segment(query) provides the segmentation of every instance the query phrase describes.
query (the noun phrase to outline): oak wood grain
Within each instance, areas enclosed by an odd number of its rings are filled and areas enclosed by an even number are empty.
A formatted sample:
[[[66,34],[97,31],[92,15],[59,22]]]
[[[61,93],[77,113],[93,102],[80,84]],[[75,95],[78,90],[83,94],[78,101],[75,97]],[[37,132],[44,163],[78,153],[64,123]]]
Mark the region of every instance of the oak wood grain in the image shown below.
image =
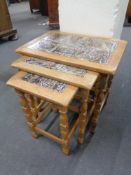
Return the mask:
[[[69,85],[67,85],[63,92],[58,92],[51,89],[41,87],[35,84],[32,84],[23,80],[22,81],[22,77],[26,75],[26,73],[21,71],[20,71],[10,79],[7,83],[7,85],[23,91],[33,95],[35,95],[43,99],[45,99],[50,102],[64,106],[68,106],[71,101],[76,93],[78,89],[79,88]]]

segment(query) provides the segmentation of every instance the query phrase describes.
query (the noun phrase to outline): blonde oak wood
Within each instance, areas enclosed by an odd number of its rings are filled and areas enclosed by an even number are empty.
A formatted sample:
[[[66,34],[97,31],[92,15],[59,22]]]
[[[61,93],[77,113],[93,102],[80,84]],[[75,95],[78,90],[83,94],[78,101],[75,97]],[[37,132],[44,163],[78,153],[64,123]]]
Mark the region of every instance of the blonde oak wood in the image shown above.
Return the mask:
[[[60,55],[46,52],[32,49],[28,48],[31,45],[37,42],[43,37],[48,35],[49,34],[51,35],[54,34],[54,32],[50,32],[39,37],[16,49],[16,52],[21,54],[24,55],[29,56],[33,56],[35,57],[52,61],[65,64],[68,65],[87,69],[101,73],[110,74],[115,74],[118,68],[120,62],[122,58],[122,57],[127,45],[127,42],[122,40],[114,40],[118,42],[118,46],[117,47],[110,58],[108,63],[106,64],[101,64],[93,62],[91,62],[87,60],[82,60],[75,58],[71,57],[61,56]],[[62,34],[67,35],[73,35],[69,33],[57,32],[55,31],[55,33]],[[101,39],[113,40],[110,38],[103,38],[101,37]],[[96,38],[100,38],[100,37],[94,37]],[[86,39],[86,36],[85,37]]]
[[[112,62],[115,66],[117,66],[118,69],[119,62],[121,58],[122,52],[124,52],[124,50],[126,46],[127,43],[122,41],[119,41],[118,49],[114,52],[113,57],[114,55],[114,58],[116,57],[116,60],[115,58],[114,61],[114,63]],[[107,101],[108,95],[106,94],[109,94],[109,89],[111,88],[106,87],[108,88],[104,88],[104,91],[107,91],[105,92],[103,92],[103,96],[106,96],[102,98],[103,100],[102,104],[100,106],[99,104],[100,110],[101,112],[102,106],[103,106],[105,101]],[[107,73],[110,73],[108,71],[106,72],[100,71],[100,73],[105,73],[109,76]],[[105,84],[108,84],[109,81],[110,83],[109,79],[107,82],[105,80]],[[96,71],[95,66],[93,70]],[[118,55],[119,59],[118,61],[117,57]],[[96,63],[96,64],[101,66],[101,65]],[[109,38],[106,39],[111,40]],[[115,73],[111,73],[109,74],[113,74]],[[99,123],[97,122],[99,121],[95,122],[95,123]],[[102,65],[105,66],[105,64]],[[99,117],[97,114],[98,118],[99,118]],[[69,59],[68,57],[67,59]],[[109,60],[111,61],[111,59]]]
[[[27,93],[27,92],[24,88],[24,86],[21,90],[17,90],[16,86],[16,91],[20,98],[20,103],[27,120],[27,123],[32,133],[32,136],[35,138],[39,136],[40,135],[42,135],[62,145],[62,149],[64,154],[68,155],[70,151],[69,142],[73,135],[76,129],[79,127],[78,133],[79,137],[79,142],[82,143],[83,143],[84,139],[84,134],[87,123],[88,122],[87,109],[88,93],[90,93],[86,90],[82,90],[81,99],[82,105],[81,103],[80,110],[81,112],[77,119],[74,123],[73,127],[71,127],[70,128],[67,114],[68,110],[72,109],[72,106],[68,105],[68,107],[60,105],[53,103],[47,103],[47,105],[45,106],[45,99],[43,99],[43,95],[41,100],[36,94],[32,93]],[[46,113],[52,108],[52,104],[54,104],[55,107],[60,115],[60,121],[59,119],[60,124],[60,128],[61,138],[60,138],[49,132],[37,127],[37,123],[38,125],[40,123],[42,118],[45,117]],[[20,79],[21,75],[22,76],[26,74],[24,72],[20,72],[19,71],[20,75],[15,77],[16,79]],[[35,97],[39,102],[36,108],[35,103],[33,104]],[[75,112],[79,112],[74,106],[73,109],[75,109]],[[43,108],[43,104],[45,107],[44,110]],[[37,118],[33,116],[38,116]],[[18,74],[19,73],[15,74],[18,75]],[[43,109],[43,110],[44,111],[40,110]],[[91,114],[92,113],[88,114],[91,115]],[[91,110],[92,112],[92,107]]]
[[[80,109],[79,111],[79,108],[73,105],[70,105],[69,108],[70,111],[77,113],[79,113]]]
[[[60,131],[62,139],[66,141],[69,133],[69,124],[67,114],[68,109],[66,108],[61,108],[59,109],[60,117]],[[69,144],[70,143],[66,142],[62,145],[62,149],[63,151],[67,156],[69,153]]]
[[[68,135],[67,134],[67,139],[65,140],[62,139],[57,137],[57,136],[54,135],[46,131],[39,128],[35,128],[35,132],[36,130],[37,134],[40,134],[46,137],[51,139],[56,142],[62,145],[67,145],[72,137],[76,129],[79,125],[79,117],[74,124],[74,125],[71,129]],[[29,123],[29,126],[32,127],[32,125],[33,124]],[[70,153],[68,152],[64,153],[68,155]]]
[[[38,115],[34,115],[35,111],[34,113],[36,107],[34,102],[34,98],[33,95],[27,94],[26,93],[26,98],[28,102],[28,104],[32,113],[33,117],[33,120],[37,120],[35,119],[39,116]]]
[[[35,122],[36,124],[40,123],[40,121],[46,116],[46,112],[47,114],[51,109],[51,104],[48,104],[44,110],[39,114]]]
[[[17,80],[21,80],[21,76],[22,78],[24,74],[25,76],[25,72],[19,72],[9,80],[7,84],[15,88],[16,92],[20,98],[20,104],[22,108],[24,113],[27,120],[27,123],[31,131],[33,137],[35,138],[41,135],[45,136],[58,143],[61,144],[62,148],[64,154],[68,155],[70,151],[69,144],[69,142],[73,135],[76,129],[79,125],[79,120],[80,116],[78,116],[78,119],[77,119],[72,127],[69,126],[69,123],[67,114],[69,105],[67,106],[59,105],[53,102],[51,103],[47,103],[47,105],[45,105],[45,99],[42,93],[42,99],[39,98],[39,94],[38,97],[35,92],[28,93],[25,86],[22,83],[21,85],[21,81],[15,81]],[[45,117],[46,113],[52,108],[52,104],[54,104],[57,109],[59,116],[60,130],[61,138],[60,138],[49,132],[37,127],[37,123],[38,125],[40,123],[42,118]],[[34,99],[37,99],[39,103],[37,103],[37,107],[35,106]],[[74,96],[69,98],[74,98],[75,94],[74,92]],[[62,95],[63,97],[64,95],[64,91]],[[43,104],[45,107],[43,110]],[[76,89],[75,87],[75,93],[76,91],[77,87]],[[33,116],[38,116],[37,118]],[[16,84],[17,82],[17,86],[16,88]],[[21,87],[21,88],[18,87],[22,86]],[[31,88],[29,87],[28,87],[29,89]],[[58,100],[58,99],[59,98],[55,99]]]
[[[34,100],[32,95],[27,94],[27,100],[32,111],[35,107]]]
[[[79,116],[78,118],[71,129],[70,128],[67,113],[68,112],[71,100],[73,99],[78,89],[78,88],[68,85],[62,93],[57,92],[53,92],[55,91],[44,88],[42,88],[37,85],[32,84],[21,79],[22,77],[26,75],[26,72],[24,72],[20,71],[7,82],[7,86],[8,85],[15,88],[18,95],[19,95],[20,99],[20,104],[26,117],[27,121],[27,123],[31,131],[33,137],[35,138],[41,135],[45,136],[56,142],[57,142],[62,145],[62,149],[64,154],[68,155],[70,151],[69,142],[73,135],[76,129],[79,125]],[[46,113],[50,111],[52,107],[53,103],[59,114],[59,121],[61,138],[60,138],[49,132],[37,127],[37,123],[38,125],[40,123],[42,118],[45,117]],[[45,100],[49,102],[45,107]],[[43,106],[44,104],[45,108],[43,110]],[[66,104],[65,101],[65,97],[66,99]],[[65,96],[68,95],[68,97]],[[68,103],[67,101],[68,98]]]
[[[70,104],[68,107],[68,110],[76,113],[79,113],[79,108],[75,106]],[[55,112],[57,112],[58,111],[57,106],[58,105],[51,104],[51,109]]]
[[[46,102],[42,100],[36,108],[34,109],[33,109],[32,113],[33,111],[34,118],[37,118],[37,115],[40,110],[45,103]]]
[[[35,130],[37,133],[38,134],[42,135],[60,144],[63,144],[64,141],[60,138],[59,138],[56,136],[46,131],[41,129],[42,128],[36,128],[35,126]],[[30,128],[32,128],[32,124],[30,122],[29,124]]]
[[[88,90],[84,90],[83,88],[81,95],[81,102],[80,117],[79,125],[78,134],[78,142],[81,144],[85,143],[84,142],[85,132],[86,128],[89,118],[87,110],[88,110],[88,104],[89,92]]]
[[[21,79],[23,77],[26,75],[26,72],[24,72],[20,71],[10,79],[7,83],[7,85],[15,88],[16,89],[26,92],[30,94],[35,95],[41,98],[41,99],[45,99],[50,102],[61,105],[62,106],[68,106],[76,93],[78,89],[79,88],[69,85],[67,85],[63,92],[58,92],[54,90],[46,88],[41,87],[35,84],[32,84]]]
[[[28,125],[31,131],[33,137],[36,138],[38,136],[36,130],[35,129],[35,125],[32,118],[32,113],[27,100],[25,97],[25,94],[22,92],[16,89],[16,93],[17,93],[20,99],[19,102],[20,100],[20,104],[23,111],[27,120]]]
[[[33,96],[35,108],[37,108],[40,103],[40,99],[34,96],[34,98]]]
[[[65,154],[69,154],[69,141],[73,134],[76,128],[79,126],[78,133],[78,140],[81,144],[84,142],[85,130],[92,112],[93,114],[91,120],[91,125],[90,132],[94,134],[99,118],[102,107],[108,96],[113,77],[117,70],[123,54],[126,47],[127,43],[126,41],[116,40],[118,43],[117,49],[115,51],[112,55],[107,64],[102,64],[86,61],[88,60],[82,60],[58,55],[40,51],[36,51],[27,47],[33,44],[38,41],[44,36],[38,38],[19,48],[17,52],[23,54],[21,55],[26,55],[18,60],[12,64],[12,66],[22,70],[51,78],[69,83],[71,86],[69,84],[62,94],[45,88],[36,88],[34,84],[29,86],[27,82],[22,83],[24,81],[17,77],[13,79],[13,85],[12,82],[6,83],[16,88],[32,95],[35,95],[50,102],[54,106],[54,110],[58,111],[60,114],[60,131],[62,139],[57,138],[49,133],[40,129],[35,127],[33,123],[29,124],[32,131],[37,134],[40,133],[62,144],[62,149]],[[98,72],[96,79],[93,79],[95,73],[90,72],[91,76],[93,73],[92,79],[88,77],[88,78],[83,79],[79,77],[76,77],[67,73],[59,72],[45,68],[41,68],[35,65],[30,65],[24,62],[27,58],[26,56],[33,56],[45,60],[53,61],[57,63],[63,63],[67,65],[82,68],[87,69]],[[77,92],[78,88],[72,86],[72,85],[83,88],[82,94],[80,96],[81,103],[80,114],[79,118],[76,122],[73,127],[69,133],[69,126],[67,114],[67,110],[79,111],[75,108],[69,105],[74,96]],[[90,111],[88,110],[88,104],[89,102],[88,97],[90,89],[93,89],[95,93],[95,97],[93,101],[94,102],[93,106]],[[94,88],[93,86],[96,80],[98,81],[98,85]],[[32,106],[30,99],[29,101],[30,106]],[[111,40],[111,38],[107,38],[107,40]],[[71,35],[66,33],[65,33],[65,35]],[[62,108],[58,106],[63,106]],[[91,84],[89,83],[91,80]],[[49,33],[52,34],[53,32]],[[37,121],[40,122],[40,120]],[[98,79],[99,76],[99,81]]]
[[[91,120],[90,133],[94,134],[96,130],[97,125],[99,120],[101,110],[102,110],[104,104],[107,99],[109,93],[109,89],[111,85],[112,79],[109,75],[109,77],[105,75],[103,76],[102,74],[99,78],[99,80],[96,85],[95,90],[94,104],[94,108],[93,115]],[[106,79],[107,81],[105,84]]]
[[[38,135],[42,135],[47,137],[61,144],[62,146],[63,151],[67,156],[69,153],[69,141],[71,138],[75,130],[78,125],[78,121],[75,123],[70,132],[69,131],[69,127],[67,114],[67,108],[59,107],[57,105],[60,115],[60,130],[62,138],[58,138],[58,137],[46,131],[36,127],[37,126],[35,125],[39,123],[42,116],[43,115],[51,108],[51,104],[48,104],[46,107],[39,116],[39,117],[35,122],[32,120],[33,116],[31,112],[31,108],[29,107],[28,102],[25,97],[25,95],[26,95],[28,99],[30,96],[32,100],[32,95],[28,94],[28,97],[27,94],[23,94],[25,93],[17,90],[16,91],[20,98],[20,103],[27,119],[27,121],[28,125],[32,132],[32,135],[35,139]]]
[[[107,86],[105,94],[106,98],[105,100],[105,104],[106,104],[108,99],[111,87],[112,83],[114,77],[111,75],[109,75],[108,79]]]
[[[73,135],[75,131],[79,125],[80,118],[78,118],[74,124],[74,125],[70,131],[67,137],[67,142],[69,142]]]
[[[15,61],[11,66],[27,72],[33,73],[38,75],[43,76],[57,80],[65,82],[74,86],[80,87],[86,89],[92,89],[93,86],[99,75],[99,74],[94,72],[88,71],[87,72],[84,76],[85,77],[76,76],[67,72],[68,73],[61,72],[63,71],[58,71],[46,68],[31,64],[26,63],[26,60],[30,59],[27,57],[21,57],[21,58]]]

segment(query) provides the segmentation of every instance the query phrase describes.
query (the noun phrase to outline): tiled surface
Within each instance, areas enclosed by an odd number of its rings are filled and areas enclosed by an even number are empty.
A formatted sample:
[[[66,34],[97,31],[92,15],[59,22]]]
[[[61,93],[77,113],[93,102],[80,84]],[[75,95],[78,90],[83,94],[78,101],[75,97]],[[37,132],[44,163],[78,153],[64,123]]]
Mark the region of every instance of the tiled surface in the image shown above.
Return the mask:
[[[39,66],[42,67],[54,70],[61,72],[67,73],[78,76],[83,77],[84,77],[84,75],[89,71],[82,69],[73,67],[61,64],[56,63],[54,62],[43,60],[42,60],[35,58],[27,58],[29,59],[25,60],[26,63]]]
[[[23,80],[29,83],[38,85],[38,86],[46,88],[51,89],[60,93],[64,92],[65,89],[68,85],[64,83],[60,82],[50,79],[36,75],[28,73],[23,77],[22,76],[22,80]]]
[[[82,60],[87,60],[93,62],[95,62],[101,64],[107,64],[112,54],[117,47],[117,42],[113,40],[108,41],[110,40],[96,38],[90,37],[86,37],[74,35],[67,35],[56,33],[52,33],[54,34],[48,34],[46,35],[34,44],[31,44],[31,45],[27,47],[34,50],[38,50],[56,54],[68,57],[72,58],[71,57]]]

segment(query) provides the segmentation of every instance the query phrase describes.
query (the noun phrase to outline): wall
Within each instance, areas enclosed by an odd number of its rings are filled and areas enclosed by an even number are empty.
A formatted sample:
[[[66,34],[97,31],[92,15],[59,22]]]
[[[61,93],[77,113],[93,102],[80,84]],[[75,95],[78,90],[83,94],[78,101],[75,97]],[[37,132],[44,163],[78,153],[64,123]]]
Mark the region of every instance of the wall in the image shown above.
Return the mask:
[[[129,0],[108,0],[110,1],[104,0],[59,0],[59,12],[60,30],[65,32],[80,33],[89,35],[93,35],[104,36],[109,37],[120,38],[123,25],[127,7],[128,3]]]

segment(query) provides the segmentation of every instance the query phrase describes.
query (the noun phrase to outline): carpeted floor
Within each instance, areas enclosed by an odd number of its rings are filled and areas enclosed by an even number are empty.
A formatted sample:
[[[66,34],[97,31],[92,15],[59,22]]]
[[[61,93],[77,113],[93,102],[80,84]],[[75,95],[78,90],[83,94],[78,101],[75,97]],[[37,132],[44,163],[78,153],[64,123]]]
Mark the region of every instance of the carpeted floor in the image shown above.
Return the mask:
[[[88,139],[83,146],[78,147],[75,140],[72,149],[74,150],[70,156],[64,156],[59,145],[45,138],[41,137],[35,140],[31,136],[20,108],[18,104],[18,99],[14,91],[6,87],[5,82],[17,71],[9,66],[10,64],[20,56],[14,52],[16,48],[30,40],[46,32],[49,28],[44,24],[47,22],[47,18],[43,17],[38,14],[31,14],[27,3],[22,3],[20,4],[15,4],[10,6],[10,11],[14,25],[18,29],[19,40],[15,41],[0,41],[0,175],[68,175],[66,174],[74,175],[131,175],[131,28],[129,27],[124,28],[122,38],[128,40],[129,44],[118,71],[114,79],[109,100],[101,115],[100,121],[96,133],[89,143]]]

